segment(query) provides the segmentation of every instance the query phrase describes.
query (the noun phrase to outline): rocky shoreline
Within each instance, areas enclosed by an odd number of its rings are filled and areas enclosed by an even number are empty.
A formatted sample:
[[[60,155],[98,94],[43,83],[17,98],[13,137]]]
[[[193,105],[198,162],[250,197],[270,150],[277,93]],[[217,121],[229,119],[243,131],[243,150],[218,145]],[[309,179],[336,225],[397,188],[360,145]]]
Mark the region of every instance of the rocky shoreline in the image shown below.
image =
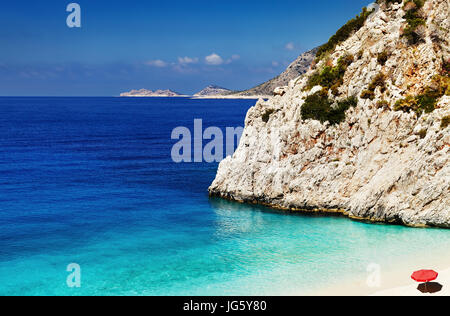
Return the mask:
[[[365,24],[347,39],[339,43],[303,76],[291,81],[288,86],[277,89],[277,95],[267,101],[261,100],[247,113],[245,128],[239,147],[233,156],[221,161],[216,178],[209,189],[210,195],[246,203],[253,203],[293,212],[315,212],[339,214],[358,220],[399,224],[415,227],[437,227],[450,228],[450,129],[447,122],[450,112],[450,97],[448,93],[449,31],[450,27],[448,2],[444,0],[427,0],[423,8],[415,8],[409,3],[381,3],[381,8],[371,15],[365,14]],[[404,17],[409,10],[417,10],[426,25],[414,31],[420,40],[412,44],[406,38],[407,22]],[[332,88],[321,82],[321,76],[331,69],[331,74],[340,73]],[[444,82],[443,87],[436,83],[438,78]],[[318,104],[320,111],[313,108]]]
[[[370,223],[381,223],[395,225],[401,225],[416,228],[430,228],[434,227],[439,228],[450,228],[447,226],[443,226],[431,224],[415,223],[406,223],[398,218],[394,218],[390,220],[373,218],[374,217],[363,217],[352,215],[350,211],[344,209],[318,208],[307,206],[310,208],[299,208],[295,206],[285,206],[282,204],[274,204],[274,201],[268,203],[264,197],[262,200],[243,200],[218,192],[210,190],[209,195],[212,198],[218,198],[227,200],[233,202],[244,204],[250,204],[263,206],[274,210],[283,212],[294,215],[330,216],[345,217],[359,222]]]

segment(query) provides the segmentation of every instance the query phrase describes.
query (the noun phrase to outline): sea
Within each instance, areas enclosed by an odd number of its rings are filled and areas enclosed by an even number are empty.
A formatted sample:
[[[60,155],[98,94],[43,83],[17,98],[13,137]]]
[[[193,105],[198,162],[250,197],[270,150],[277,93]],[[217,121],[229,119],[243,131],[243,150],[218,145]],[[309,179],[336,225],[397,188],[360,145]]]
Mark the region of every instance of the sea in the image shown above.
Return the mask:
[[[218,162],[174,162],[171,152],[178,140],[171,134],[178,126],[194,131],[194,120],[201,119],[204,128],[217,127],[225,132],[226,128],[243,126],[246,113],[256,100],[233,100],[174,98],[116,98],[112,97],[84,98],[5,98],[0,98],[0,295],[220,295],[300,295],[339,285],[354,278],[369,279],[374,270],[385,271],[419,257],[428,260],[429,268],[434,266],[434,252],[449,253],[450,231],[443,229],[418,229],[399,226],[362,223],[346,218],[288,214],[263,207],[237,203],[209,197],[207,190],[214,178]]]

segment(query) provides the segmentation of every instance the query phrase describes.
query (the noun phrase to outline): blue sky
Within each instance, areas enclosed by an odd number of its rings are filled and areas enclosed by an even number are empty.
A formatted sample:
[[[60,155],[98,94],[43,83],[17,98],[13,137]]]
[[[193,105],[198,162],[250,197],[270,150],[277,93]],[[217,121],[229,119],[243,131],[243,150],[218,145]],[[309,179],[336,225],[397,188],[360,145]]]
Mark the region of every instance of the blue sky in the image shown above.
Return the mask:
[[[342,25],[371,2],[366,0],[270,1],[266,0],[254,1],[233,0],[223,1],[136,1],[80,0],[82,28],[68,28],[66,24],[68,0],[23,0],[2,3],[0,14],[0,95],[28,96],[111,96],[135,88],[160,89],[168,88],[184,93],[193,93],[212,83],[232,89],[246,89],[268,80],[283,71],[285,67],[301,53],[325,42]]]

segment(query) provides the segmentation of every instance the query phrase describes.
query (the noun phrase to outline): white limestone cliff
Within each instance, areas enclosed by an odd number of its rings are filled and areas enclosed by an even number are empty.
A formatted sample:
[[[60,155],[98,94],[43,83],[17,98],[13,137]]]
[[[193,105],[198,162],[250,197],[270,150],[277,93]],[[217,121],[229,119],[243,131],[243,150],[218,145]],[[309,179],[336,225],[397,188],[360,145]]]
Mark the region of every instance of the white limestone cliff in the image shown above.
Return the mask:
[[[260,100],[249,110],[245,122],[245,128],[239,147],[235,153],[220,163],[216,178],[209,189],[211,195],[242,202],[257,203],[292,211],[318,211],[342,213],[352,218],[395,223],[411,226],[429,226],[450,227],[450,127],[442,125],[442,119],[450,115],[450,96],[445,95],[440,98],[433,112],[418,115],[414,112],[393,111],[394,104],[408,95],[416,95],[432,84],[434,77],[442,71],[444,61],[449,61],[450,20],[449,0],[427,0],[422,10],[426,16],[426,25],[421,27],[422,42],[411,46],[401,35],[405,28],[405,7],[402,3],[381,4],[381,9],[370,16],[361,29],[336,47],[330,56],[319,63],[304,76],[294,79],[275,96],[266,101]],[[326,63],[336,64],[339,58],[349,54],[358,57],[347,69],[337,98],[330,94],[331,99],[340,99],[352,96],[358,97],[358,105],[348,110],[344,121],[335,125],[301,117],[301,110],[306,97],[322,89],[319,85],[309,91],[305,90],[309,77]],[[386,75],[386,91],[376,87],[373,100],[360,98],[361,94],[381,71]],[[387,51],[389,55],[385,64],[378,61],[379,54]],[[377,106],[383,99],[385,106]]]

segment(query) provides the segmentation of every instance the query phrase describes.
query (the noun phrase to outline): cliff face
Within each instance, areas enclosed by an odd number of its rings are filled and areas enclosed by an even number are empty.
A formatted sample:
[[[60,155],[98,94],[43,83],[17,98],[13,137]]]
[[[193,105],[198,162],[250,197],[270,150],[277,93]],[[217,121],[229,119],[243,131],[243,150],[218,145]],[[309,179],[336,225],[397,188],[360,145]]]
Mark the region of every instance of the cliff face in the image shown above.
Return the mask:
[[[273,95],[273,91],[278,87],[283,86],[288,84],[290,80],[294,79],[301,75],[305,74],[309,69],[314,59],[318,48],[309,51],[302,54],[293,62],[292,62],[284,72],[278,76],[262,84],[248,90],[242,91],[234,95],[239,96],[269,96]]]
[[[340,212],[354,218],[397,223],[413,226],[429,226],[450,227],[450,129],[448,122],[450,113],[449,78],[450,39],[449,0],[427,0],[422,8],[419,1],[401,3],[380,1],[381,9],[370,15],[361,28],[326,54],[305,76],[292,80],[287,87],[283,87],[281,93],[265,102],[261,99],[247,114],[243,136],[235,154],[221,162],[216,178],[209,189],[211,195],[243,202],[266,204],[278,208],[291,210]],[[325,76],[331,68],[330,74],[343,72],[331,89],[324,88],[328,82],[318,75]],[[353,104],[344,108],[344,116],[335,116],[324,122],[324,113],[335,113],[342,104]],[[418,27],[409,25],[407,17],[414,13],[424,21]],[[321,106],[313,109],[317,102]],[[329,109],[325,106],[334,102]]]

